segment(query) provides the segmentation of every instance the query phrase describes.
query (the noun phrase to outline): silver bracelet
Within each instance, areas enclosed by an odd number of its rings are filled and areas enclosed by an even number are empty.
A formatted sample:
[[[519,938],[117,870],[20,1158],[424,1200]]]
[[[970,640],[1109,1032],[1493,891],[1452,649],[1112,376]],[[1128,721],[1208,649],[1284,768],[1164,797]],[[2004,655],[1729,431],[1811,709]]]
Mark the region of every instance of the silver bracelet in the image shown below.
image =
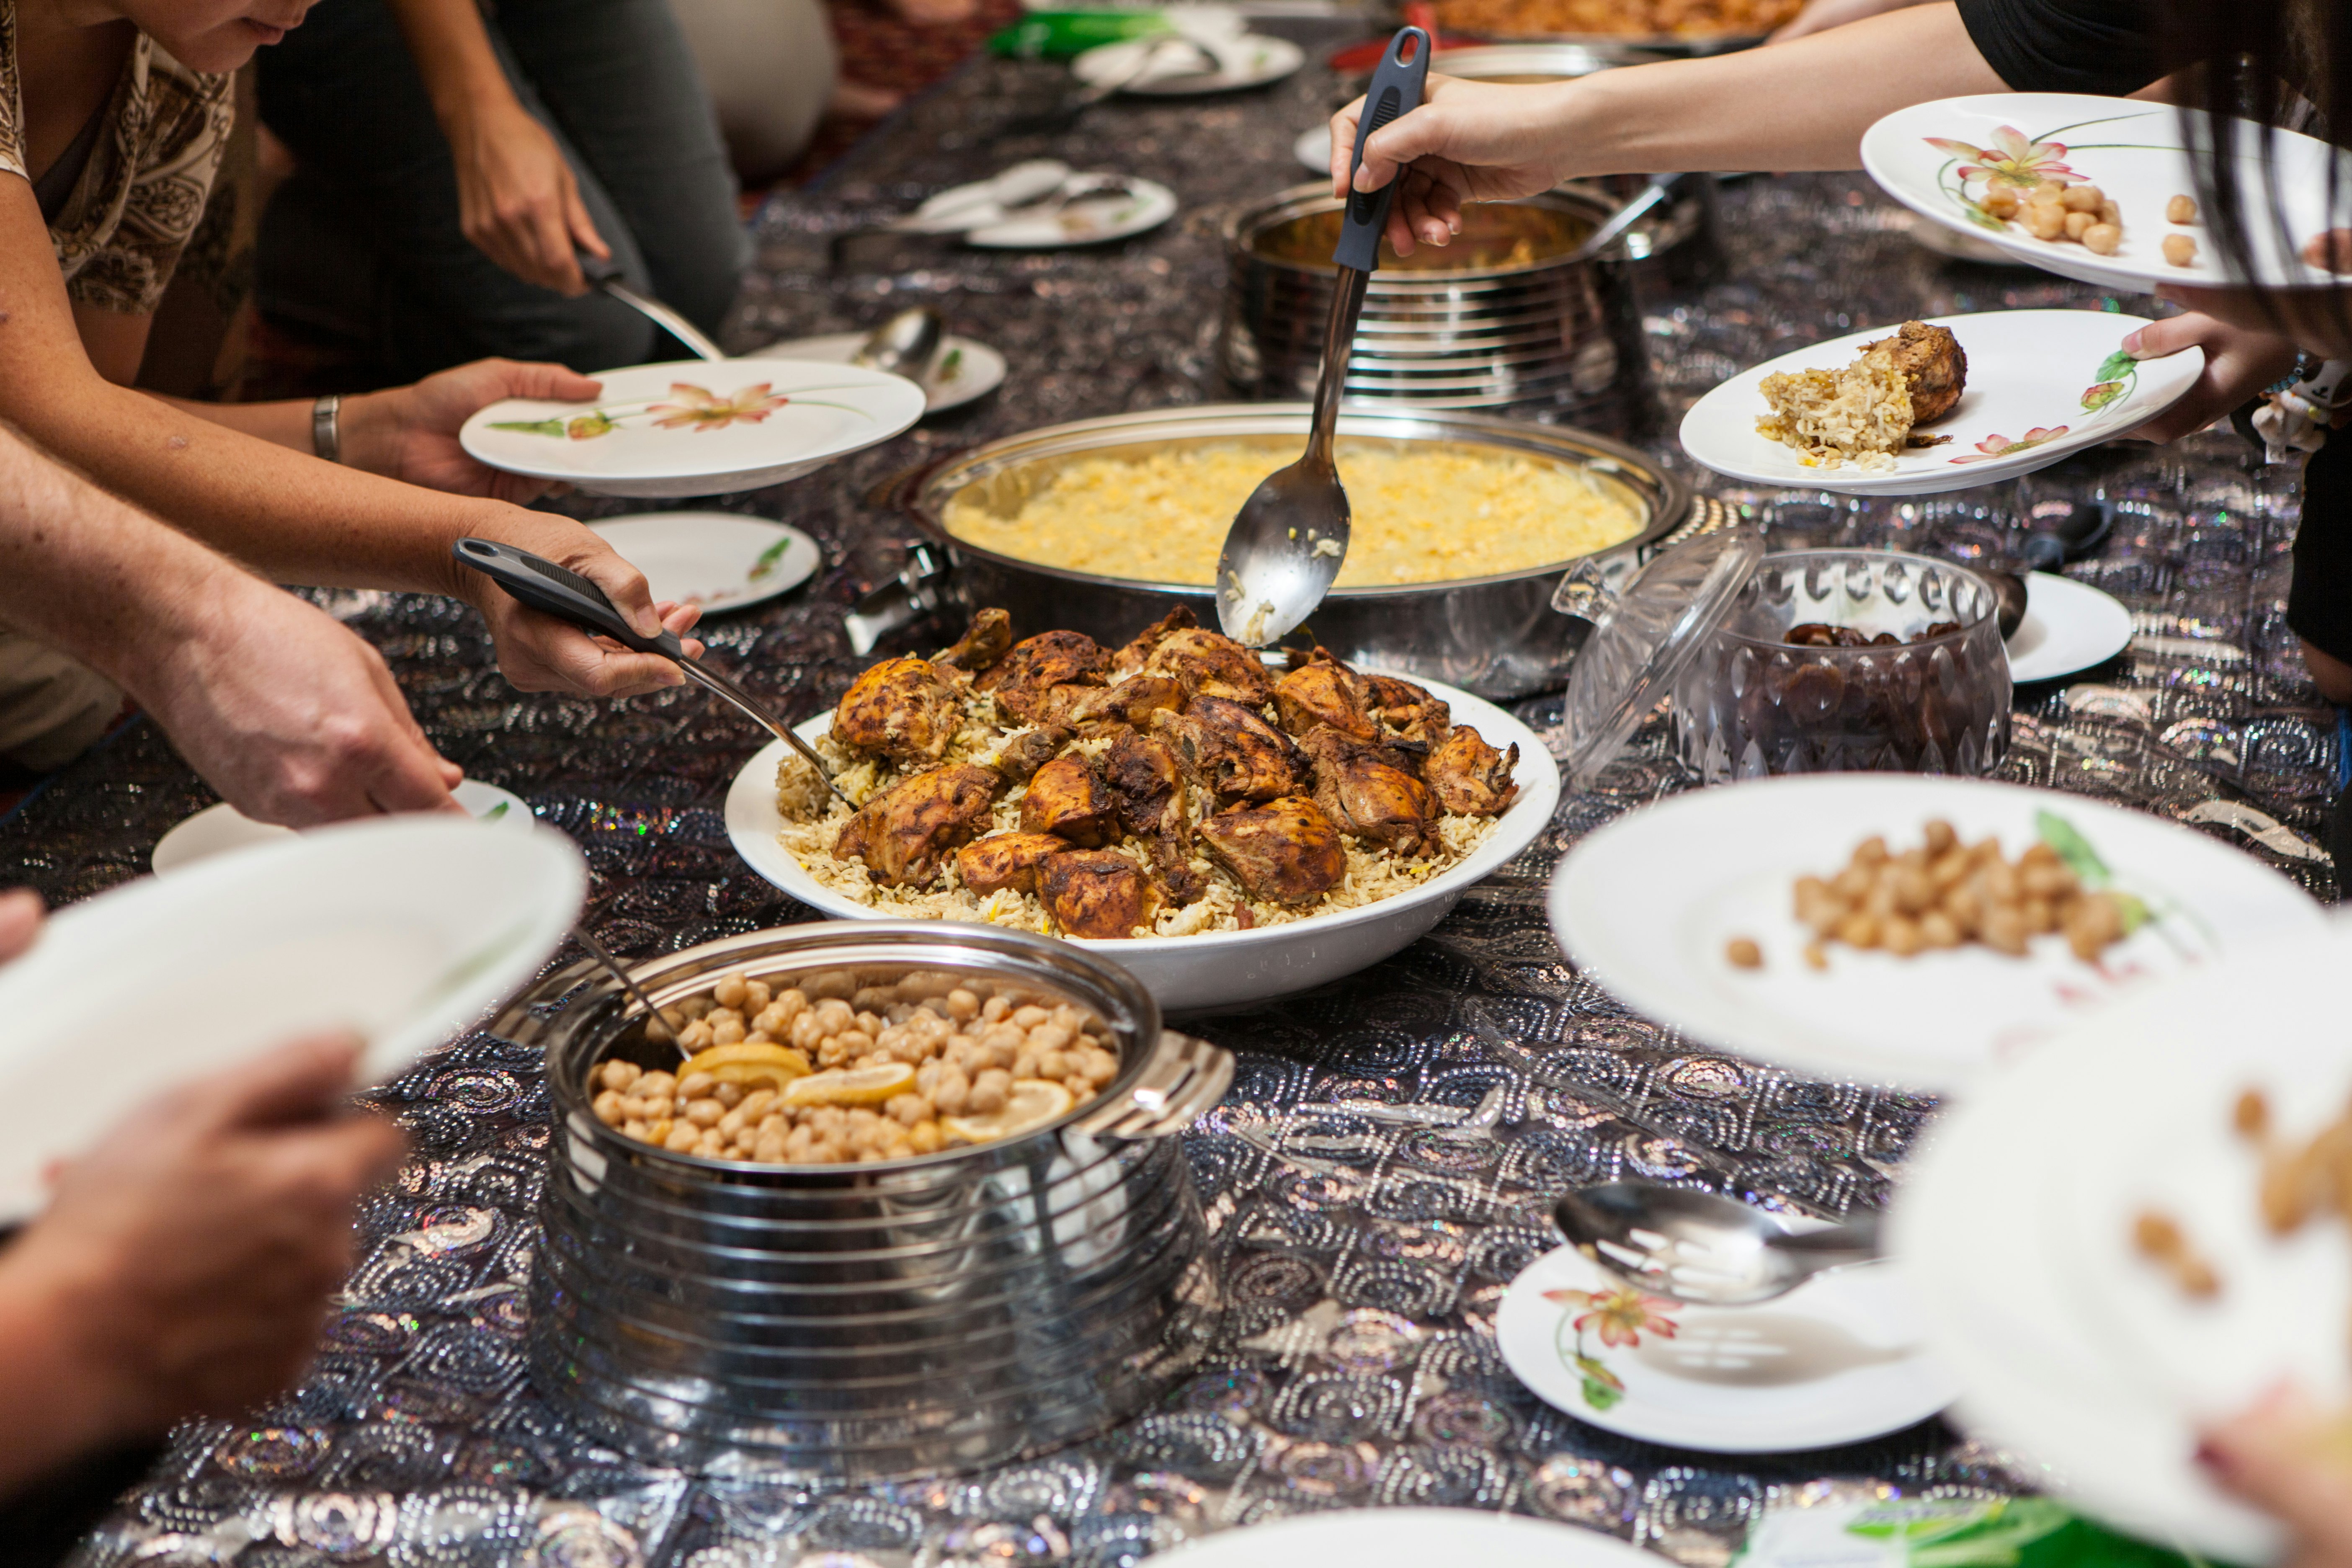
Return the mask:
[[[341,395],[326,394],[315,399],[311,418],[311,429],[315,455],[329,463],[341,462],[340,405]]]

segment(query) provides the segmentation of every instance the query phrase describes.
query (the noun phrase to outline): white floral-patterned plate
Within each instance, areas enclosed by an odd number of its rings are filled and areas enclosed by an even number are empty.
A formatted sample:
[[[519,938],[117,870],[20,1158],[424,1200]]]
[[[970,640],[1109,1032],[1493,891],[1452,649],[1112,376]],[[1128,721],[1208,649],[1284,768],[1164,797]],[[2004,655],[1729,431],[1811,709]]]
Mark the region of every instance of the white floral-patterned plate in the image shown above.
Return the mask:
[[[971,339],[951,334],[943,338],[940,354],[920,383],[926,395],[928,414],[935,414],[972,402],[1002,384],[1009,370],[1003,356],[993,348]],[[772,343],[743,358],[778,357],[844,364],[867,341],[867,332],[829,334]]]
[[[967,244],[986,248],[1024,249],[1066,248],[1116,241],[1151,230],[1173,216],[1181,205],[1172,191],[1154,181],[1103,175],[1103,179],[1118,178],[1117,185],[1074,198],[1051,215],[1017,218],[968,232],[962,237]]]
[[[2102,664],[2128,647],[2135,629],[2130,611],[2116,598],[2089,584],[2050,573],[2032,573],[2025,576],[2028,598],[2025,616],[2004,644],[2014,683],[2053,679]]]
[[[1580,840],[1559,865],[1549,900],[1552,928],[1569,956],[1622,1003],[1706,1042],[1804,1072],[1942,1091],[1966,1089],[2005,1060],[2028,1052],[2071,1019],[2151,980],[2321,928],[2325,912],[2303,889],[2228,843],[2152,815],[2076,795],[1988,781],[1885,773],[1837,773],[1772,778],[1685,793],[1622,817]],[[2075,959],[2059,936],[2038,937],[2027,956],[2014,959],[1977,944],[1905,958],[1832,944],[1825,971],[1803,960],[1810,935],[1790,910],[1793,884],[1801,875],[1834,876],[1864,837],[1882,834],[1899,851],[1936,818],[1948,820],[1968,842],[1996,836],[2012,858],[2040,837],[2063,849],[2093,883],[2137,898],[2149,918],[2093,965]],[[1759,944],[1762,967],[1742,970],[1727,958],[1727,943],[1741,936]]]
[[[888,439],[912,425],[925,411],[924,391],[902,377],[852,366],[777,359],[650,363],[599,373],[603,391],[593,404],[508,398],[478,411],[461,427],[460,441],[467,454],[493,468],[567,483],[593,493],[651,498],[711,495],[756,489],[800,477],[835,458]]]
[[[182,820],[163,835],[151,854],[151,869],[159,876],[170,874],[213,857],[295,837],[294,830],[252,819],[224,801]],[[463,779],[452,793],[458,805],[478,822],[492,823],[509,830],[528,829],[537,820],[528,804],[503,788],[478,780]]]
[[[1689,456],[1711,469],[1749,483],[1864,495],[1921,495],[1990,485],[2047,467],[2076,450],[2118,437],[2172,405],[2194,385],[2203,367],[2203,351],[2193,347],[2158,360],[2134,361],[2119,348],[2124,337],[2147,323],[2146,319],[2099,311],[2036,309],[1930,318],[1929,322],[1951,329],[1968,360],[1964,390],[1956,408],[1920,434],[1950,438],[1948,443],[1896,454],[1892,468],[1865,472],[1849,460],[1833,468],[1812,466],[1796,450],[1757,432],[1757,420],[1769,412],[1760,386],[1769,374],[1809,369],[1839,370],[1852,363],[1864,345],[1893,334],[1899,321],[1795,351],[1724,381],[1696,403],[1683,420],[1679,437]]]
[[[1928,220],[1993,244],[2026,264],[2105,288],[2145,294],[2170,282],[2221,287],[2231,281],[2207,226],[2168,222],[2168,201],[2198,190],[2182,141],[2179,111],[2165,104],[2086,95],[2000,93],[1946,99],[1901,109],[1873,124],[1860,143],[1864,168],[1889,195]],[[2329,148],[2313,138],[2282,131],[2273,134],[2277,190],[2292,242],[2283,247],[2262,221],[2253,236],[2255,280],[2273,287],[2329,287],[2338,280],[2296,257],[2300,245],[2326,229]],[[2096,184],[2121,210],[2123,238],[2115,256],[2098,256],[2077,243],[2036,240],[2018,222],[1992,219],[1975,205],[1990,182],[2025,188],[2058,173]],[[2250,132],[2235,144],[2238,177],[2248,193],[2267,189],[2259,138]],[[2161,253],[2168,235],[2186,235],[2197,245],[2192,264],[2174,267]]]
[[[724,511],[682,510],[636,514],[596,521],[589,525],[646,577],[654,599],[698,604],[706,615],[732,612],[769,600],[806,582],[822,563],[817,544],[799,530],[776,521]]]
[[[1784,1297],[1741,1309],[1693,1306],[1634,1290],[1569,1245],[1538,1259],[1511,1283],[1496,1315],[1500,1353],[1522,1383],[1546,1402],[1586,1423],[1643,1440],[1717,1453],[1786,1452],[1857,1442],[1913,1426],[1946,1407],[1958,1391],[1952,1377],[1919,1345],[1916,1311],[1896,1269],[1880,1264],[1824,1273]]]
[[[1657,1568],[1657,1556],[1596,1530],[1531,1518],[1465,1509],[1379,1507],[1314,1511],[1237,1529],[1221,1530],[1156,1555],[1170,1568],[1448,1568],[1474,1563],[1480,1568]]]

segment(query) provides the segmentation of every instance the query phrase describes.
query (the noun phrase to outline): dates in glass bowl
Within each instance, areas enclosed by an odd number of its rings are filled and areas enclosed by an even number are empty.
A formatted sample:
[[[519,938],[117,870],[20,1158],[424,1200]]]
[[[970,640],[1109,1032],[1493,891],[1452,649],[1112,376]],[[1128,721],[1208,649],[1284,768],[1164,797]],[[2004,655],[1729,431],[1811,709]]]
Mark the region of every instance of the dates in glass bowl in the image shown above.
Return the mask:
[[[1997,767],[2008,745],[2011,684],[1990,584],[1951,563],[1902,552],[1821,549],[1769,555],[1676,685],[1674,706],[1679,755],[1709,784],[1796,772],[1883,771],[1979,775]]]

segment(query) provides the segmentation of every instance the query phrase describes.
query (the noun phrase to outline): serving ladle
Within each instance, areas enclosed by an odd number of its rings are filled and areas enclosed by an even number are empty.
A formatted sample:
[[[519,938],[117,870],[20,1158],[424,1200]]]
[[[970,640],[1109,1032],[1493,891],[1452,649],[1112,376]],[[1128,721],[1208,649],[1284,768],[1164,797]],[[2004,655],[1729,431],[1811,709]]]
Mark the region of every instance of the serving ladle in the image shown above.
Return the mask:
[[[857,806],[837,787],[822,756],[806,742],[730,679],[687,655],[677,635],[665,630],[658,637],[646,638],[633,628],[596,583],[560,564],[498,542],[468,536],[457,542],[452,552],[460,563],[488,576],[521,603],[595,635],[605,637],[633,650],[673,660],[687,677],[735,706],[792,747],[812,765],[835,798],[854,810]]]
[[[1692,1304],[1738,1307],[1781,1297],[1822,1271],[1872,1262],[1880,1258],[1877,1215],[1873,1212],[1843,1225],[1810,1232],[1784,1233],[1764,1213],[1737,1201],[1694,1190],[1638,1183],[1614,1183],[1572,1190],[1555,1203],[1554,1217],[1571,1243],[1590,1258],[1646,1290]]]
[[[1355,332],[1398,180],[1371,194],[1351,189],[1370,135],[1419,105],[1429,64],[1429,36],[1411,26],[1396,32],[1368,87],[1350,161],[1350,188],[1333,258],[1337,272],[1306,452],[1297,461],[1265,478],[1244,504],[1224,540],[1215,578],[1219,625],[1225,635],[1251,647],[1272,643],[1305,620],[1328,595],[1344,560],[1350,535],[1350,508],[1334,461],[1336,424]]]

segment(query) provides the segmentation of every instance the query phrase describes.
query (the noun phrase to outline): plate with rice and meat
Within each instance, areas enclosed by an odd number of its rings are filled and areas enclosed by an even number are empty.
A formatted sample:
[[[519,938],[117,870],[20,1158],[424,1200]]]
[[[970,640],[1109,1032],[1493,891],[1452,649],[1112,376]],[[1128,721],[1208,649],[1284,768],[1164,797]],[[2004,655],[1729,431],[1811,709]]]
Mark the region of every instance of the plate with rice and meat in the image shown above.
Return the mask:
[[[2193,387],[2203,369],[2203,351],[2194,346],[2161,359],[2134,360],[2120,345],[2147,320],[2103,310],[2031,310],[1941,317],[1881,327],[1794,352],[1725,381],[1695,404],[1681,425],[1681,443],[1696,461],[1728,477],[1753,483],[1867,495],[1924,495],[1994,484],[2045,467],[2075,451],[2120,437],[2166,410]]]
[[[1278,665],[1203,626],[1181,605],[1117,649],[1064,629],[1016,640],[1004,611],[982,610],[956,644],[929,657],[886,658],[863,672],[834,710],[802,725],[844,800],[780,740],[752,757],[731,786],[725,813],[732,844],[756,873],[834,918],[922,918],[1008,925],[1096,946],[1137,974],[1169,1010],[1237,1005],[1319,985],[1393,954],[1437,923],[1466,890],[1534,842],[1559,800],[1559,771],[1538,736],[1507,712],[1456,689],[1353,668],[1320,649],[1296,651]]]

